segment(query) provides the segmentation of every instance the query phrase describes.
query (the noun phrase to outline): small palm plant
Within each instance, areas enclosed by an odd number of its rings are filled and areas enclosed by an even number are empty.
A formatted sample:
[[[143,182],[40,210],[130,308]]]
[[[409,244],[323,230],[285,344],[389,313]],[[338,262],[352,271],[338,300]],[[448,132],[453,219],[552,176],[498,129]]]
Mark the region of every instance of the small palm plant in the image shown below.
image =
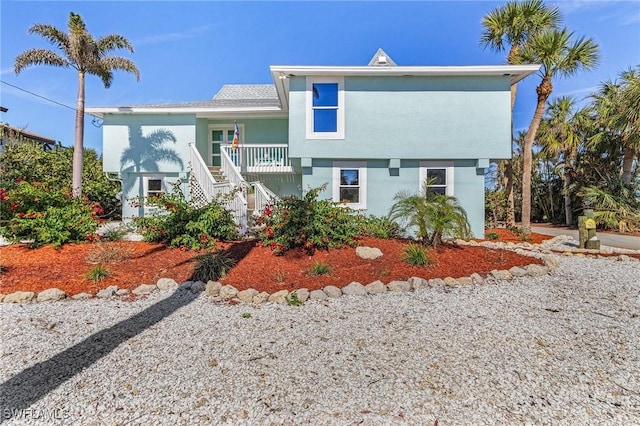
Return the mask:
[[[444,239],[449,237],[466,238],[472,236],[466,212],[460,205],[455,197],[439,194],[430,190],[430,182],[426,181],[419,194],[411,194],[405,191],[396,194],[389,216],[391,220],[405,221],[405,225],[417,227],[416,237],[424,244],[435,248],[442,243]]]

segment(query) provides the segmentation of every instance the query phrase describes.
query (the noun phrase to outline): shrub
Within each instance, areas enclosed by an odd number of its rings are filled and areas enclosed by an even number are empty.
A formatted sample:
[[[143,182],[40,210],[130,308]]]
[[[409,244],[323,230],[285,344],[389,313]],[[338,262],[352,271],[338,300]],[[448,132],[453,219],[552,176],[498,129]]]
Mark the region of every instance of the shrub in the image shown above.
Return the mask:
[[[32,183],[21,180],[13,190],[7,191],[0,190],[0,201],[3,205],[0,211],[0,217],[6,225],[1,227],[0,231],[4,237],[15,242],[29,240],[31,248],[50,243],[55,247],[59,247],[63,244],[69,242],[91,241],[100,237],[94,234],[100,222],[99,216],[102,212],[102,208],[96,203],[90,203],[86,197],[71,197],[67,190],[48,186],[42,183]]]
[[[424,244],[436,247],[441,244],[445,238],[455,237],[460,238],[468,238],[471,234],[470,227],[465,210],[459,204],[455,197],[435,193],[427,190],[428,186],[426,181],[420,194],[410,194],[406,192],[400,192],[394,197],[395,202],[390,211],[390,220],[404,219],[407,225],[417,227],[417,236]]]
[[[102,280],[108,277],[110,273],[108,269],[102,265],[97,265],[92,268],[85,274],[85,278],[90,281],[97,282]]]
[[[487,232],[486,238],[489,240],[496,240],[500,237],[499,236],[496,232],[489,232],[488,234]]]
[[[379,217],[371,215],[372,216],[359,216],[361,228],[361,235],[377,238],[390,239],[399,237],[401,233],[400,225],[387,217]]]
[[[352,245],[359,232],[358,221],[357,217],[351,214],[351,210],[329,200],[318,200],[319,193],[326,188],[326,184],[317,188],[310,189],[302,198],[290,197],[277,201],[275,205],[266,207],[256,222],[259,226],[263,226],[260,232],[259,237],[264,245],[270,247],[276,255],[280,255],[291,249],[302,248],[308,255],[312,255],[316,249],[323,249],[336,248],[345,245]]]
[[[225,276],[228,271],[236,264],[236,260],[231,257],[225,252],[221,252],[217,253],[207,253],[194,257],[196,264],[192,278],[193,281],[199,281],[206,282],[210,280],[217,280]]]
[[[315,276],[328,275],[332,273],[332,269],[331,266],[325,263],[319,262],[314,262],[313,266],[312,267],[309,272],[311,276]]]
[[[415,244],[410,244],[403,248],[403,260],[407,263],[413,266],[426,266],[432,264],[432,260],[430,259],[429,252],[423,246]]]
[[[218,240],[234,240],[239,238],[239,234],[231,213],[224,208],[221,201],[214,200],[203,206],[198,206],[191,202],[187,201],[179,187],[175,186],[171,194],[163,194],[159,196],[149,198],[144,202],[148,205],[160,207],[159,211],[153,215],[134,219],[134,225],[141,233],[145,241],[164,243],[174,247],[181,247],[193,249],[213,248]]]

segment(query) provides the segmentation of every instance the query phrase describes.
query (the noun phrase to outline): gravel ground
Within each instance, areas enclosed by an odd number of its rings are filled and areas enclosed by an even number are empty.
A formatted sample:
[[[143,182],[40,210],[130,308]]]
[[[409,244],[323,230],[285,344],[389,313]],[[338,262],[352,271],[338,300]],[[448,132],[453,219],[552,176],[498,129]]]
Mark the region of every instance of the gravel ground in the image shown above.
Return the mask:
[[[623,425],[640,424],[640,263],[600,259],[558,257],[560,269],[553,275],[480,286],[423,289],[417,292],[342,298],[325,302],[309,302],[299,307],[270,304],[258,306],[219,304],[203,294],[195,297],[188,291],[158,293],[134,302],[96,300],[30,304],[1,304],[0,405],[5,424],[168,425],[247,424],[404,424],[427,425],[495,424],[574,424]]]

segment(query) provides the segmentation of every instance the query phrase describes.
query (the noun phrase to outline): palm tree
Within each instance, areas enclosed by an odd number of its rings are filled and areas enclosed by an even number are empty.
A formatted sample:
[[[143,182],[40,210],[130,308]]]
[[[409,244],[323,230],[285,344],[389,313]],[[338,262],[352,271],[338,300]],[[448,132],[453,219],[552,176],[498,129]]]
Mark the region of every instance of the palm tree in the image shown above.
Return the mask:
[[[561,97],[556,99],[548,105],[545,118],[541,123],[537,140],[545,154],[552,158],[559,159],[560,167],[562,171],[563,193],[566,225],[571,225],[573,221],[573,210],[570,191],[571,182],[571,171],[574,166],[578,155],[578,151],[583,142],[585,124],[589,118],[587,109],[583,108],[576,111],[575,100],[570,97]]]
[[[546,6],[541,0],[527,0],[522,2],[512,1],[493,10],[482,19],[483,30],[480,42],[485,46],[502,53],[508,46],[507,64],[522,64],[519,53],[527,42],[532,36],[541,32],[555,28],[561,23],[562,17],[558,8]],[[515,206],[513,184],[513,168],[512,159],[502,161],[505,174],[505,189],[508,201],[507,222],[511,225],[515,225]],[[517,85],[513,84],[511,88],[511,112],[514,108],[517,90]]]
[[[408,226],[417,226],[417,236],[423,244],[429,245],[435,248],[442,243],[444,238],[452,236],[459,238],[467,238],[472,234],[465,210],[461,207],[455,197],[435,193],[429,190],[426,181],[420,194],[411,194],[405,191],[399,192],[394,198],[394,203],[389,214],[390,220],[404,220]]]
[[[634,69],[632,68],[621,73],[619,81],[608,81],[603,83],[599,91],[593,95],[595,110],[598,114],[601,131],[595,134],[591,141],[592,146],[602,146],[606,144],[611,144],[613,148],[618,148],[622,153],[621,181],[626,185],[631,185],[633,177],[633,164],[640,151],[640,65]]]
[[[15,58],[14,70],[17,76],[24,68],[35,65],[48,65],[76,69],[78,76],[78,91],[76,112],[72,182],[73,195],[79,197],[82,193],[82,178],[85,96],[85,75],[90,74],[98,76],[106,88],[110,87],[113,80],[113,70],[121,70],[133,73],[138,81],[140,77],[137,67],[131,60],[121,57],[107,55],[112,51],[118,49],[125,49],[133,53],[133,47],[125,37],[115,34],[94,38],[87,30],[81,16],[70,12],[68,23],[69,32],[65,33],[54,26],[46,24],[35,24],[29,28],[28,33],[39,35],[58,47],[60,53],[51,50],[38,48],[24,51]]]
[[[522,200],[522,227],[526,233],[530,232],[531,210],[532,147],[544,112],[546,103],[553,90],[552,82],[554,77],[568,77],[574,75],[580,70],[589,70],[596,66],[599,60],[599,47],[592,39],[581,37],[576,40],[573,39],[573,33],[565,29],[559,30],[553,30],[534,35],[519,54],[523,63],[538,63],[542,65],[538,72],[542,82],[536,87],[537,97],[537,105],[530,125],[526,135],[523,157]]]

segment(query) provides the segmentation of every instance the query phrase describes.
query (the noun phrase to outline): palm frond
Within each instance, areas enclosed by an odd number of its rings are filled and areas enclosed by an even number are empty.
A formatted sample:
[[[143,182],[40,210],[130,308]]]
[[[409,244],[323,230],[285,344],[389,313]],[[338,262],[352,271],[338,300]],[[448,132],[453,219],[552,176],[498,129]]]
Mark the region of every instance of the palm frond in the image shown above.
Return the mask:
[[[71,65],[67,60],[51,50],[43,49],[30,49],[18,55],[15,60],[14,65],[14,71],[16,75],[20,73],[26,67],[37,65],[48,65],[60,67],[67,67]]]

